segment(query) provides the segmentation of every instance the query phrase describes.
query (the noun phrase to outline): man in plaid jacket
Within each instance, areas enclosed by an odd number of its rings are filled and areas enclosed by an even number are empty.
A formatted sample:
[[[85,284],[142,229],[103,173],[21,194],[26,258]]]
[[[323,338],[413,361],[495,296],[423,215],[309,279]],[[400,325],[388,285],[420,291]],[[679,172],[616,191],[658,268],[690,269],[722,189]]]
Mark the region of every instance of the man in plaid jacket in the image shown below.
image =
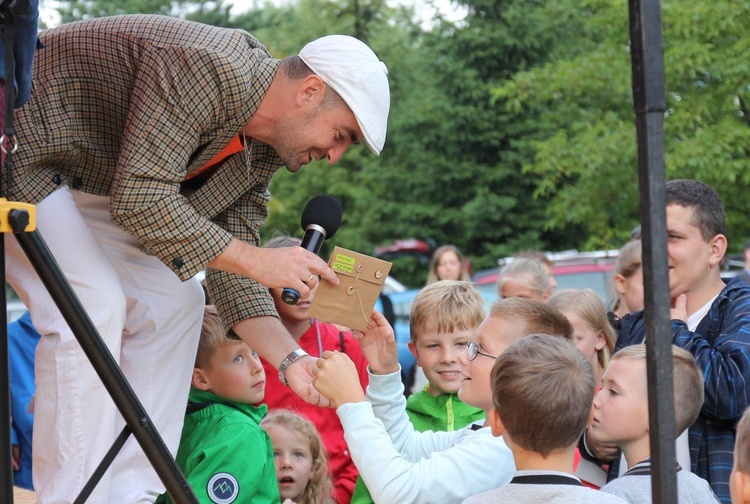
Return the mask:
[[[68,24],[39,34],[44,47],[35,55],[32,97],[15,116],[18,142],[12,198],[36,204],[39,230],[121,368],[171,450],[177,449],[202,315],[203,291],[192,277],[206,266],[209,292],[225,323],[273,365],[282,367],[293,390],[311,402],[320,400],[310,384],[313,359],[303,354],[279,321],[267,287],[292,287],[304,297],[319,278],[336,283],[336,277],[321,258],[299,247],[260,249],[258,231],[266,219],[270,179],[281,165],[294,172],[314,159],[336,163],[351,144],[364,141],[376,155],[383,148],[390,102],[386,67],[366,45],[354,38],[336,35],[314,40],[294,56],[278,61],[250,34],[161,16],[137,15],[103,18]],[[34,485],[40,502],[72,502],[124,423],[14,238],[7,239],[9,280],[30,309],[34,324],[43,336],[37,354],[34,442]],[[152,502],[164,488],[133,439],[129,440],[91,497],[90,502]]]

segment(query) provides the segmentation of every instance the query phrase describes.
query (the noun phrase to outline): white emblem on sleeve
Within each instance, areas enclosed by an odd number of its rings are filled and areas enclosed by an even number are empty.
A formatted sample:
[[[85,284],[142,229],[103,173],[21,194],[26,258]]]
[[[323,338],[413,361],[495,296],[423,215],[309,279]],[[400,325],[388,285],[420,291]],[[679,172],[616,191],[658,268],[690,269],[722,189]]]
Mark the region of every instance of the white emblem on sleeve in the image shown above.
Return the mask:
[[[212,476],[207,485],[206,491],[212,502],[218,504],[231,504],[237,499],[239,492],[239,485],[235,477],[228,473],[222,472]]]

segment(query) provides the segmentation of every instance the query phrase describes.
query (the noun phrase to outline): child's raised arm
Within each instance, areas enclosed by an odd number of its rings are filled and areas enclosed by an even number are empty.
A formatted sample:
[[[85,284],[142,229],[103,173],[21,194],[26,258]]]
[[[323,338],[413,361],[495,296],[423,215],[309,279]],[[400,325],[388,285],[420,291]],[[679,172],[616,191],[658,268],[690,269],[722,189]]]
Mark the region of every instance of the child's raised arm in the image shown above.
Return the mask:
[[[352,402],[362,402],[366,400],[359,378],[358,372],[352,360],[344,353],[339,352],[325,351],[321,358],[317,360],[317,367],[313,372],[314,378],[313,385],[318,392],[332,403],[333,408]]]
[[[398,372],[400,369],[398,359],[397,347],[394,332],[384,315],[376,311],[373,311],[370,319],[370,326],[363,332],[355,331],[354,336],[358,339],[363,354],[369,363],[370,371],[374,374],[388,374]]]

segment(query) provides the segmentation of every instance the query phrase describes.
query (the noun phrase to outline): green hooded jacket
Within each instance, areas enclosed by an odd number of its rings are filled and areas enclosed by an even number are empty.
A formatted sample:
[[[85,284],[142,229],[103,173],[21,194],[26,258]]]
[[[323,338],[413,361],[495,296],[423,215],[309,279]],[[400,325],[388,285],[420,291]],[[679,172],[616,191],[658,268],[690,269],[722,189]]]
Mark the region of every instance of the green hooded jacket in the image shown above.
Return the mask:
[[[186,415],[176,461],[201,504],[228,503],[278,504],[280,499],[270,438],[258,424],[267,412],[267,405],[253,406],[224,399],[210,392],[192,388],[189,397],[189,402],[197,406],[197,410]],[[169,504],[173,502],[166,493],[157,498],[157,504]]]

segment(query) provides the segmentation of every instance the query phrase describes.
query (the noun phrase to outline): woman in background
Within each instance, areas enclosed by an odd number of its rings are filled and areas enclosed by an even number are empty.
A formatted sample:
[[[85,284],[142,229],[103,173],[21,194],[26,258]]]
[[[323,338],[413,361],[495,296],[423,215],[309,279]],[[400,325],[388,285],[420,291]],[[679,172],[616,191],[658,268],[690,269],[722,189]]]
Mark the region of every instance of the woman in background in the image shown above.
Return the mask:
[[[471,281],[470,276],[465,264],[463,256],[456,246],[452,245],[444,245],[435,250],[432,257],[426,285],[442,280],[452,280]]]

